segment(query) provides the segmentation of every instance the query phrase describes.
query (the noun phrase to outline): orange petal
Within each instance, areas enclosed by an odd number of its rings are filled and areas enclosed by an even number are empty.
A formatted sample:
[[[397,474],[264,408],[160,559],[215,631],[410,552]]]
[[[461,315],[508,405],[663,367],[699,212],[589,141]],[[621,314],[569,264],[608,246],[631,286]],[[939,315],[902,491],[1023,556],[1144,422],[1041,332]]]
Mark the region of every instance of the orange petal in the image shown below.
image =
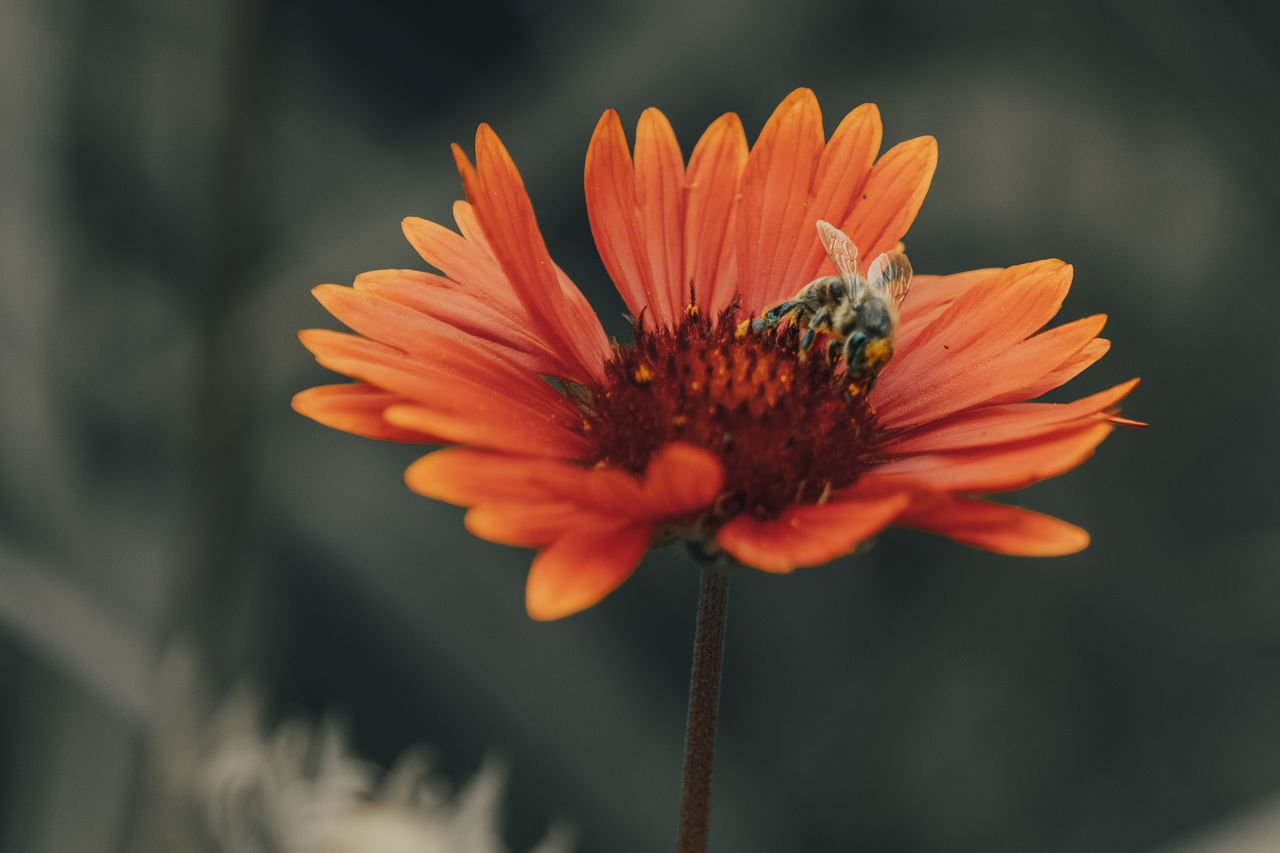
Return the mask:
[[[450,339],[423,334],[422,339],[439,348],[432,357],[415,356],[385,343],[330,330],[311,329],[299,332],[299,338],[322,366],[427,404],[440,405],[477,401],[525,409],[576,424],[580,413],[557,390],[539,377],[492,359],[489,353],[478,351],[472,346],[462,350]]]
[[[969,545],[1000,553],[1021,556],[1059,556],[1078,552],[1088,546],[1090,537],[1087,531],[1059,519],[1024,509],[983,501],[952,498],[914,504],[899,516],[898,524],[939,534]]]
[[[932,136],[924,136],[901,143],[886,152],[873,167],[852,210],[841,228],[859,248],[862,257],[870,260],[891,249],[904,237],[917,214],[928,191],[937,162],[937,143]]]
[[[353,284],[354,290],[394,302],[438,320],[471,336],[500,350],[503,359],[534,373],[552,375],[558,370],[559,361],[536,336],[530,334],[528,317],[513,297],[504,302],[493,300],[481,294],[460,288],[449,279],[413,270],[379,270],[358,275]]]
[[[1071,322],[1017,344],[1005,352],[995,355],[977,370],[967,373],[955,369],[957,365],[940,363],[934,374],[919,378],[920,388],[929,389],[932,400],[922,395],[915,403],[886,416],[886,421],[905,426],[944,416],[968,407],[980,404],[991,404],[1007,395],[1010,389],[1024,387],[1054,370],[1064,359],[1084,348],[1100,332],[1106,321],[1106,315],[1096,315]]]
[[[571,530],[617,523],[617,519],[591,512],[575,501],[558,500],[553,502],[525,503],[487,503],[474,507],[466,514],[465,523],[467,530],[477,537],[502,544],[523,547],[543,547]]]
[[[480,245],[439,224],[415,217],[407,217],[402,222],[402,230],[406,238],[424,260],[467,291],[484,295],[493,301],[513,303],[525,313],[497,259]]]
[[[1047,373],[1080,348],[1102,328],[1097,317],[1080,322],[1060,340],[1054,338],[1014,352],[1016,346],[1055,315],[1070,285],[1070,267],[1058,261],[1046,261],[1001,271],[972,285],[893,359],[875,390],[875,403],[886,425],[906,427],[962,409]]]
[[[812,91],[802,88],[791,93],[772,114],[750,152],[741,180],[741,198],[736,218],[738,271],[744,309],[750,314],[757,313],[764,305],[798,289],[804,282],[791,282],[785,278],[792,256],[814,240],[813,224],[807,214],[809,194],[824,146],[820,108]]]
[[[873,104],[863,104],[848,114],[841,122],[824,149],[820,160],[809,210],[809,218],[815,221],[821,219],[833,222],[845,221],[862,191],[879,150],[882,138],[882,127],[878,108]],[[784,276],[785,281],[794,283],[796,289],[820,275],[827,257],[815,231],[810,241],[801,241],[800,250],[793,257]]]
[[[453,206],[454,218],[460,232],[472,246],[482,251],[494,260],[496,266],[497,261],[492,248],[484,234],[472,205],[464,200],[456,200]]]
[[[316,355],[318,362],[326,367],[412,399],[419,405],[397,405],[384,410],[384,417],[394,426],[435,435],[449,442],[472,443],[512,452],[576,457],[588,452],[590,445],[577,430],[582,416],[548,384],[534,377],[546,390],[533,383],[521,387],[510,381],[504,386],[479,380],[469,372],[450,372],[437,363],[424,363],[377,342],[319,330],[309,330],[299,336]]]
[[[931,422],[909,432],[890,439],[882,445],[883,452],[891,456],[914,453],[957,450],[1018,441],[1059,430],[1073,421],[1096,422],[1103,418],[1115,422],[1106,412],[1135,388],[1140,380],[1134,379],[1107,390],[1066,404],[1020,403],[991,406],[970,410],[937,422]]]
[[[1012,491],[1060,474],[1084,462],[1113,428],[1110,423],[1087,422],[1081,426],[1075,426],[1015,443],[967,450],[921,454],[882,464],[863,476],[868,483],[886,487],[921,484],[939,491],[986,493]]]
[[[473,350],[475,345],[471,336],[409,307],[374,295],[334,284],[321,284],[312,289],[313,296],[333,315],[354,331],[368,339],[389,345],[405,352],[434,358],[442,347],[455,354]]]
[[[594,605],[615,589],[633,573],[648,547],[655,527],[651,522],[635,522],[613,527],[579,529],[565,534],[538,553],[531,566],[526,587],[526,607],[531,618],[544,621],[562,618]]]
[[[361,383],[327,385],[310,388],[296,394],[291,402],[294,410],[326,426],[370,438],[412,443],[440,443],[441,439],[435,435],[393,426],[384,419],[383,412],[390,405],[406,402],[406,398],[391,392]]]
[[[451,410],[432,408],[420,405],[400,405],[389,407],[384,414],[389,423],[407,429],[416,430],[440,436],[448,443],[455,443],[518,454],[539,455],[567,458],[582,458],[590,453],[593,445],[583,436],[559,422],[538,417],[537,413],[512,407],[484,407],[468,399],[460,403],[455,397],[447,402]]]
[[[1027,384],[995,396],[989,402],[993,404],[1033,399],[1066,383],[1097,361],[1110,350],[1110,341],[1103,338],[1095,338],[1087,343],[1084,347],[1063,362],[1059,367]],[[1050,330],[1037,337],[1051,334],[1057,330]]]
[[[976,283],[1000,271],[994,268],[969,271],[945,276],[919,275],[913,276],[911,287],[900,309],[900,320],[895,345],[901,351],[905,352],[911,348],[917,335],[941,315],[952,302]]]
[[[615,526],[624,522],[672,518],[706,508],[714,499],[724,478],[720,463],[710,453],[690,445],[672,444],[660,451],[647,466],[642,487],[630,474],[606,469],[537,472],[544,476],[550,474],[554,481],[545,485],[545,494],[529,495],[527,479],[519,494],[504,494],[496,491],[467,514],[467,527],[476,536],[512,545],[541,546],[576,528]],[[492,475],[502,477],[501,470]]]
[[[643,480],[642,495],[652,517],[673,517],[703,509],[714,501],[724,482],[724,469],[718,458],[704,449],[685,443],[671,443],[659,450],[648,462]]]
[[[928,372],[914,377],[916,393],[906,400],[898,400],[879,409],[883,422],[894,427],[906,427],[928,422],[983,403],[990,404],[1007,397],[1009,390],[1025,387],[1052,371],[1067,357],[1078,352],[1094,339],[1105,323],[1105,315],[1097,315],[1072,322],[1017,344],[1003,352],[991,354],[985,362],[975,362],[971,355],[958,353],[954,360],[941,360]],[[898,378],[904,384],[909,380]]]
[[[654,322],[671,318],[670,306],[660,306],[640,225],[636,220],[634,171],[624,132],[617,112],[611,109],[602,114],[589,144],[584,174],[585,194],[589,222],[597,248],[606,269],[633,316],[644,318],[647,328]]]
[[[586,301],[575,287],[564,289],[548,254],[522,180],[506,149],[489,126],[482,123],[476,135],[476,166],[474,170],[459,148],[454,146],[455,158],[470,202],[474,205],[477,218],[507,278],[544,341],[565,357],[570,379],[603,379],[603,363],[610,353],[607,338]]]
[[[748,156],[748,149],[741,122],[736,114],[726,114],[712,124],[697,143],[690,158],[686,174],[688,190],[685,224],[685,269],[693,281],[699,305],[712,317],[729,306],[736,294],[737,282],[729,274],[729,265],[733,256],[732,227],[731,222],[738,194],[738,184]]]
[[[799,506],[786,511],[775,519],[763,521],[747,516],[735,517],[721,528],[716,538],[722,548],[741,562],[769,572],[786,573],[800,566],[822,564],[849,552],[858,544],[882,530],[906,507],[910,500],[908,492],[891,492],[837,500],[829,503]]]
[[[528,317],[513,299],[496,299],[486,294],[480,294],[445,276],[411,269],[382,269],[358,274],[351,285],[355,290],[373,294],[398,303],[421,313],[433,316],[440,294],[467,298],[480,310],[487,312],[486,319],[496,323],[511,324]]]
[[[684,220],[685,210],[684,163],[674,132],[665,116],[655,108],[644,110],[637,125],[635,151],[635,201],[652,276],[653,287],[658,300],[654,310],[664,325],[674,326],[689,298],[689,281],[684,272]]]
[[[526,502],[533,503],[558,500],[561,492],[578,481],[584,472],[579,466],[545,457],[516,455],[470,448],[450,448],[432,453],[415,461],[405,472],[405,480],[410,489],[427,497],[463,506],[472,506],[484,502]]]

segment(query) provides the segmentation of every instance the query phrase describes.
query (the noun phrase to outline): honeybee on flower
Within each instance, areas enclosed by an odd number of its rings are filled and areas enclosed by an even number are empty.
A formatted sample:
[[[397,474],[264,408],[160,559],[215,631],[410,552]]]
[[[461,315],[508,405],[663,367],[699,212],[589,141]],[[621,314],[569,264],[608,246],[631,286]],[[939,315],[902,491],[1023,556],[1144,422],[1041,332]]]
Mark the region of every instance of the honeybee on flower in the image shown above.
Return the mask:
[[[859,273],[857,248],[845,234],[826,221],[818,220],[817,227],[823,246],[838,272],[838,276],[823,276],[805,285],[795,296],[767,311],[762,319],[750,321],[752,329],[758,332],[773,327],[786,317],[793,317],[798,327],[806,330],[799,343],[802,351],[809,350],[818,331],[829,333],[828,359],[842,353],[846,369],[846,389],[850,395],[870,392],[880,371],[892,356],[898,321],[898,310],[910,287],[912,268],[906,254],[899,248],[879,256],[870,264],[865,277]]]

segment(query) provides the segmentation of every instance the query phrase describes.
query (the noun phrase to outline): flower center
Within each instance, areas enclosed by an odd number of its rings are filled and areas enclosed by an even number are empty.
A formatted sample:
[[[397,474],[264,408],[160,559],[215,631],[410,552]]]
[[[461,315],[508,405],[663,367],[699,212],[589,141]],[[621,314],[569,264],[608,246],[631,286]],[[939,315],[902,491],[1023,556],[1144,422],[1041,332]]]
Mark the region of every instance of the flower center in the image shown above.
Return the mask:
[[[877,432],[874,414],[861,397],[849,397],[841,380],[844,365],[829,360],[821,345],[801,354],[798,331],[790,324],[782,333],[738,331],[738,311],[730,307],[713,322],[691,304],[676,329],[643,330],[634,325],[635,345],[618,349],[606,366],[606,382],[581,389],[574,396],[584,414],[584,431],[596,444],[595,463],[642,473],[652,454],[668,443],[681,440],[704,448],[721,458],[727,478],[712,513],[714,522],[746,512],[766,520],[795,505],[824,501],[830,492],[851,484],[871,463]]]

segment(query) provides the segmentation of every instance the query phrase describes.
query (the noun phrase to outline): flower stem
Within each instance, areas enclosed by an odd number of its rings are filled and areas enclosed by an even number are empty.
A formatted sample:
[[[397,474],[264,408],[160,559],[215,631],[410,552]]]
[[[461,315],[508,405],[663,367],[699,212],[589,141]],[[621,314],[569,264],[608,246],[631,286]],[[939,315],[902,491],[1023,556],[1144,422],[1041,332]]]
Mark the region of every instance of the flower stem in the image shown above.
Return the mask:
[[[706,846],[711,781],[727,600],[728,574],[720,567],[704,564],[701,571],[701,581],[691,677],[678,853],[704,853]]]

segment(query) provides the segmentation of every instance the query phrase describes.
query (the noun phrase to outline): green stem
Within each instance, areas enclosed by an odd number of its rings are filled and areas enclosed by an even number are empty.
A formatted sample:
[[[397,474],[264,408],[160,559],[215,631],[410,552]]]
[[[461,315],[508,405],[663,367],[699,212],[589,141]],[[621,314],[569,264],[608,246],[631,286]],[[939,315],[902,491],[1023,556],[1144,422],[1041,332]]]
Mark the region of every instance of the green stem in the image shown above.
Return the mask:
[[[711,781],[727,600],[728,576],[723,568],[704,564],[701,571],[701,584],[691,677],[678,853],[703,853],[706,849]]]

